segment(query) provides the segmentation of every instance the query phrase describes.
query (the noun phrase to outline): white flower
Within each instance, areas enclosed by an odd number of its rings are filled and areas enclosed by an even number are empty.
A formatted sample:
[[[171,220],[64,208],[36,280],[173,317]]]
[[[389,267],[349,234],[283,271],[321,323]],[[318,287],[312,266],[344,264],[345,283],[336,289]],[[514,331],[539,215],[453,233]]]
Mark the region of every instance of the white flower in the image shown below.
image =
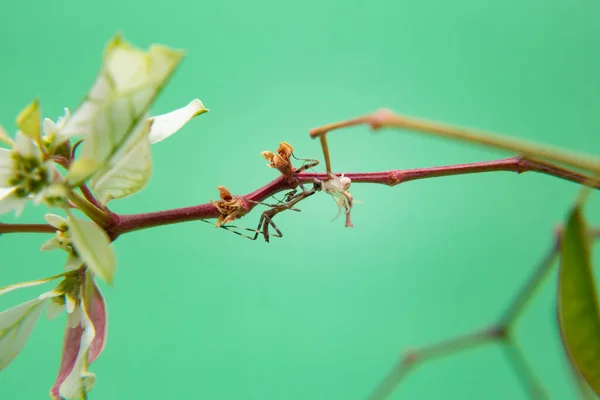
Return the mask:
[[[322,189],[324,192],[329,194],[335,199],[339,209],[338,213],[333,220],[337,219],[343,211],[346,215],[346,227],[352,227],[353,225],[350,219],[350,212],[353,206],[353,198],[349,192],[349,189],[351,185],[351,179],[342,175],[339,177],[329,172],[329,180],[322,183]]]
[[[35,142],[23,133],[19,131],[16,135],[15,143],[13,149],[0,148],[0,214],[15,210],[16,215],[20,214],[26,202],[33,199],[37,204],[43,198],[44,190],[51,184],[54,171],[51,161],[44,161],[43,154]]]
[[[45,218],[48,223],[57,229],[55,236],[44,243],[39,250],[44,251],[48,251],[56,249],[61,249],[68,253],[65,269],[68,270],[75,269],[81,266],[82,262],[74,250],[67,220],[60,216],[53,214],[46,214]]]
[[[65,108],[65,113],[63,117],[59,117],[57,121],[55,122],[48,118],[44,118],[43,125],[44,135],[42,139],[44,143],[51,151],[61,144],[68,140],[69,136],[63,134],[62,132],[68,121],[70,117],[70,113],[68,108]]]

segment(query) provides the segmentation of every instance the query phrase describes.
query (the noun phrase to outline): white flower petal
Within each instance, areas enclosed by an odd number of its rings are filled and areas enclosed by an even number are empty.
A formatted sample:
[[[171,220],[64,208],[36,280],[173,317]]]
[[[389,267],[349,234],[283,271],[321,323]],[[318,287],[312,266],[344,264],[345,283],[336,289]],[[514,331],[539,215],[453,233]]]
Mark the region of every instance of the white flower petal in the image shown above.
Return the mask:
[[[72,253],[68,253],[68,254],[64,269],[67,271],[79,268],[82,264],[82,261],[76,256]]]
[[[75,309],[77,305],[77,299],[74,298],[68,294],[65,294],[65,306],[67,313],[71,314]]]
[[[60,244],[59,240],[55,237],[52,237],[54,238],[48,240],[41,245],[40,250],[43,251],[49,251],[54,250],[60,248]]]
[[[57,125],[59,130],[63,129],[70,117],[70,111],[66,106],[64,109],[64,115],[63,117],[59,117],[56,124]]]
[[[54,121],[46,117],[43,121],[43,128],[44,132],[47,136],[51,136],[56,134],[58,132],[58,128]]]
[[[48,320],[52,320],[59,316],[65,309],[65,307],[53,301],[49,301],[47,306],[45,315]]]
[[[7,367],[14,358],[20,353],[24,346],[41,314],[45,300],[34,299],[2,312],[0,312],[0,371]]]
[[[87,370],[87,361],[89,348],[95,336],[95,329],[91,320],[85,311],[85,305],[82,299],[82,306],[77,308],[81,311],[81,324],[83,331],[81,338],[79,350],[75,362],[71,371],[59,387],[59,394],[63,397],[69,399],[78,398],[76,399],[87,398],[88,393],[92,389],[95,382],[95,375]]]
[[[26,200],[25,198],[19,198],[14,195],[16,188],[0,188],[0,214],[6,213],[15,210],[15,215],[19,216],[25,206]]]
[[[113,251],[110,245],[110,240],[105,231],[93,222],[84,220],[79,220],[69,215],[69,231],[71,235],[72,241],[82,261],[95,273],[111,285],[115,271],[115,259]]]
[[[0,142],[2,142],[6,144],[11,147],[15,146],[14,145],[14,142],[9,136],[5,129],[0,125]]]
[[[11,186],[10,181],[14,174],[14,161],[12,158],[12,153],[9,149],[0,148],[0,188],[7,187]]]
[[[51,225],[59,230],[64,231],[68,228],[68,224],[66,219],[61,216],[55,214],[51,214],[49,213],[44,216],[45,220]]]
[[[70,328],[74,328],[78,327],[81,323],[82,317],[81,307],[76,307],[72,312],[68,314],[67,322],[67,326]]]
[[[16,135],[16,143],[15,147],[18,153],[25,157],[34,157],[38,159],[42,157],[39,149],[34,141],[23,133],[19,131]]]
[[[149,140],[151,144],[157,143],[165,139],[178,131],[190,120],[194,117],[209,111],[207,110],[199,99],[194,99],[186,106],[166,114],[159,115],[151,118],[152,124],[149,136]]]
[[[4,287],[0,287],[0,295],[19,289],[24,288],[36,286],[43,284],[62,277],[66,274],[64,273],[42,279],[38,280],[23,282],[18,283],[10,285]]]

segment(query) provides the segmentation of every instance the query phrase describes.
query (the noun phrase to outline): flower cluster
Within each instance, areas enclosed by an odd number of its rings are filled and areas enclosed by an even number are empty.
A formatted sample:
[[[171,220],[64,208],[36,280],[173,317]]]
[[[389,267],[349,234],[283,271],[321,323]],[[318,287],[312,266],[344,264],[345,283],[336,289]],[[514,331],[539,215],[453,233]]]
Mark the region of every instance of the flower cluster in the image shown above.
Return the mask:
[[[47,118],[42,120],[39,102],[35,100],[18,115],[16,123],[18,130],[12,139],[0,125],[0,163],[0,214],[12,212],[19,216],[27,203],[43,203],[64,213],[65,217],[48,213],[45,220],[56,229],[55,236],[40,246],[42,251],[57,250],[66,252],[65,268],[56,275],[35,281],[19,283],[0,288],[0,295],[19,289],[59,280],[57,287],[31,300],[0,313],[0,372],[20,353],[45,306],[47,318],[52,319],[64,311],[68,314],[62,359],[56,380],[49,393],[52,399],[84,399],[95,383],[95,376],[87,368],[101,353],[106,342],[107,322],[106,302],[95,281],[98,277],[111,284],[114,278],[116,261],[107,230],[112,216],[106,205],[112,200],[125,198],[143,189],[150,178],[152,167],[150,146],[171,136],[194,117],[208,111],[199,99],[195,99],[185,106],[166,114],[150,117],[149,108],[182,59],[183,52],[155,44],[147,52],[136,48],[117,35],[107,46],[100,72],[81,104],[71,113],[66,108],[64,116],[55,121]],[[76,207],[90,219],[75,218],[72,211]]]

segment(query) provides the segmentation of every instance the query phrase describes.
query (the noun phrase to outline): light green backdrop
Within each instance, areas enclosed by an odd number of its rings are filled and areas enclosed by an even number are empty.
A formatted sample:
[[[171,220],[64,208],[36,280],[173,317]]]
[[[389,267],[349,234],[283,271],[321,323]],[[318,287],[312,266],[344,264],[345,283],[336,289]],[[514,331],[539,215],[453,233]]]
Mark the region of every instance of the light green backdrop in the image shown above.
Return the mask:
[[[192,205],[216,199],[218,184],[242,195],[277,177],[259,154],[285,140],[293,144],[299,157],[321,158],[319,145],[306,134],[314,126],[386,107],[411,115],[491,130],[598,154],[600,94],[600,0],[548,0],[192,1],[4,1],[0,8],[0,122],[12,132],[16,113],[37,95],[41,98],[44,114],[56,119],[64,106],[75,107],[97,73],[103,46],[117,30],[141,47],[157,42],[188,50],[186,59],[154,107],[154,114],[169,111],[198,96],[212,110],[154,149],[155,172],[145,192],[113,205],[117,212],[132,213]],[[355,184],[354,229],[344,229],[342,221],[330,222],[337,210],[332,199],[320,194],[301,204],[302,214],[288,213],[276,218],[286,237],[268,244],[248,241],[198,221],[129,234],[117,240],[118,271],[114,289],[105,288],[110,318],[108,348],[92,368],[99,378],[90,399],[288,399],[293,400],[364,399],[402,351],[482,327],[493,321],[539,260],[578,189],[575,185],[538,175],[498,173],[413,182],[393,188]],[[413,134],[383,131],[373,136],[366,128],[355,128],[329,138],[335,171],[375,171],[487,160],[504,155]],[[395,399],[526,399],[526,395],[498,348],[488,347],[421,367],[398,389]],[[554,400],[574,397],[555,323],[554,280],[549,281],[520,322],[517,337]],[[64,321],[41,321],[21,356],[0,376],[0,399],[44,399],[57,370]],[[49,275],[61,270],[62,255],[37,252],[44,235],[2,236],[0,285]],[[39,293],[35,288],[0,298],[4,309]],[[29,206],[22,221],[37,222],[46,210]],[[239,222],[254,227],[258,212]]]

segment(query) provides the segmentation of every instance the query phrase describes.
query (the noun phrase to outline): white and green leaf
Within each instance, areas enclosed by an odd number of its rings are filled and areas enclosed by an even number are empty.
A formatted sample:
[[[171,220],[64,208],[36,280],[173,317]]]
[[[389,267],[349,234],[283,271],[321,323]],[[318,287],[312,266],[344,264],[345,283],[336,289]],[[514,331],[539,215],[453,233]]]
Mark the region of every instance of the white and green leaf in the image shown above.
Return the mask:
[[[104,64],[93,86],[84,101],[74,113],[63,130],[63,134],[72,136],[81,135],[86,138],[80,156],[72,165],[68,174],[69,181],[73,184],[79,184],[107,166],[111,159],[123,146],[130,147],[138,140],[129,141],[138,124],[146,115],[150,106],[183,57],[183,52],[154,44],[147,52],[135,48],[117,35],[109,44],[105,52]]]
[[[106,232],[92,221],[75,219],[71,214],[68,218],[69,226],[69,231],[71,235],[72,242],[81,260],[95,273],[110,284],[112,284],[115,271],[116,263],[114,253],[110,245],[110,240]]]
[[[41,299],[37,298],[23,303],[0,313],[0,371],[6,368],[21,351],[35,326],[43,309],[46,299]]]
[[[123,198],[131,195],[139,191],[147,184],[152,172],[152,165],[150,149],[150,144],[147,136],[151,121],[144,120],[137,129],[143,130],[142,135],[135,134],[138,138],[131,148],[124,149],[114,156],[109,165],[97,173],[92,180],[91,185],[102,204],[107,204],[110,200]]]

